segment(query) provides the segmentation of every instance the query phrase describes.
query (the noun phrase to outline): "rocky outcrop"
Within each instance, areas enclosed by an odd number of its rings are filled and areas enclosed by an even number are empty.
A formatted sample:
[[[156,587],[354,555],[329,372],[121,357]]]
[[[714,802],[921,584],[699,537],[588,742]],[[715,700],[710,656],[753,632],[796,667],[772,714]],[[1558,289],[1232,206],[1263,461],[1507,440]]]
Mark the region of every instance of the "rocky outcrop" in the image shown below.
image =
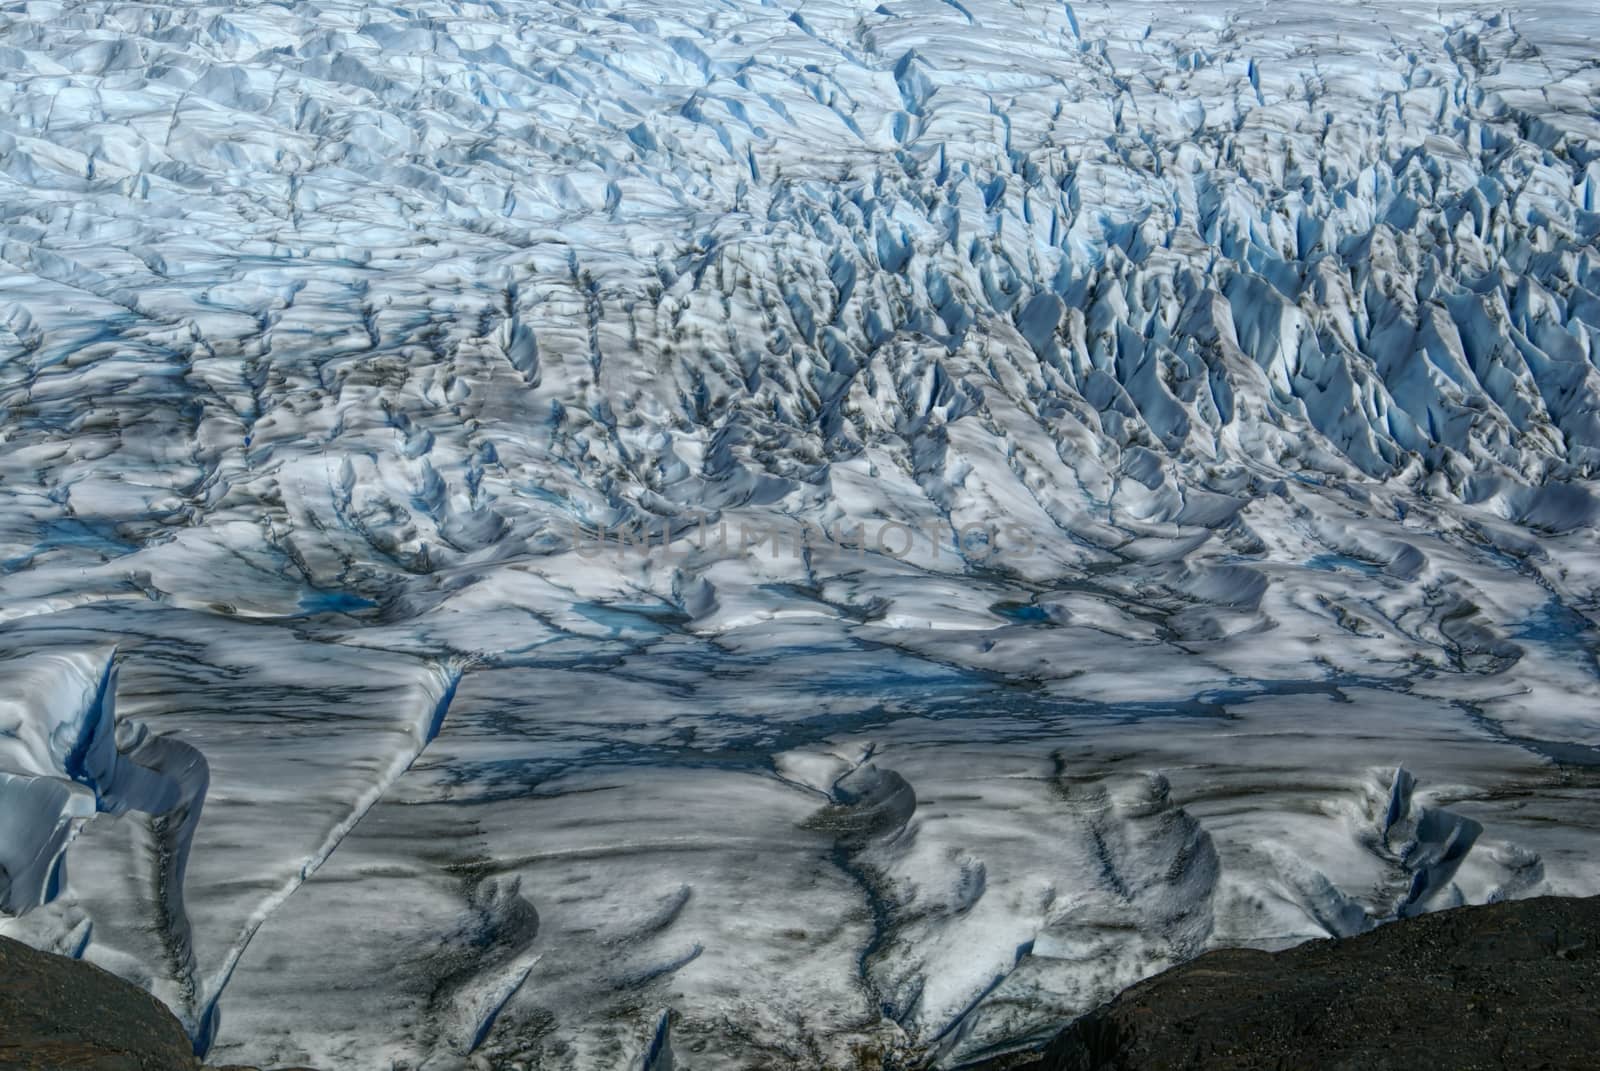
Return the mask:
[[[1255,1068],[1398,1069],[1591,1068],[1600,1045],[1600,899],[1544,898],[1436,912],[1348,939],[1310,942],[1276,954],[1240,949],[1214,951],[1141,983],[1071,1024],[1041,1053],[983,1064],[983,1071],[1133,1071],[1137,1069],[1205,1068],[1209,1071]],[[202,1068],[178,1019],[148,993],[88,963],[45,953],[0,937],[0,1071],[251,1071]]]
[[[1253,1068],[1402,1069],[1434,1068],[1593,1068],[1600,1048],[1600,898],[1577,899],[1548,897],[1436,912],[1344,940],[1313,941],[1275,954],[1241,949],[1215,951],[1140,983],[1066,1027],[1040,1056],[986,1064],[986,1071],[1117,1071],[1136,1069],[1204,1068],[1208,1071]]]
[[[0,936],[0,1071],[253,1071],[247,1068],[205,1069],[194,1055],[192,1042],[174,1015],[148,992],[93,965],[77,960],[42,952]]]

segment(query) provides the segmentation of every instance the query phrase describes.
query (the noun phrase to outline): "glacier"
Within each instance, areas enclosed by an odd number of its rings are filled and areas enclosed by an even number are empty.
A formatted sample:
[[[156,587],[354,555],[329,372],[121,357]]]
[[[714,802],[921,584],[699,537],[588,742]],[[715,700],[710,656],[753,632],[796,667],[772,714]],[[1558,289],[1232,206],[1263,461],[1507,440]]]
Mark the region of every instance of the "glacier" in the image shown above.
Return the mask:
[[[752,0],[421,0],[417,3],[10,0],[0,16],[0,933],[102,965],[162,998],[213,1063],[409,1069],[954,1068],[1034,1043],[1122,987],[1213,946],[1282,947],[1464,902],[1600,891],[1600,84],[1600,11],[1563,0],[1470,4]]]

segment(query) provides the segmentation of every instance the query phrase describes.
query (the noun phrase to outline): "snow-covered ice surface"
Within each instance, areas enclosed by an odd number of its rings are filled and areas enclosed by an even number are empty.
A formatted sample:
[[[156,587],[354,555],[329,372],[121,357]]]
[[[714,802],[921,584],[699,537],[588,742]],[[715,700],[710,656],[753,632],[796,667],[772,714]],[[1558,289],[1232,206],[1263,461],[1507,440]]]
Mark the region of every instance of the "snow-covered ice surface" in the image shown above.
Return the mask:
[[[0,931],[105,965],[166,999],[213,1061],[365,1068],[946,1068],[1032,1040],[1136,978],[1215,945],[1278,946],[1468,900],[1600,889],[1600,630],[1600,75],[1593,4],[1321,3],[684,0],[158,3],[0,2],[0,909]]]

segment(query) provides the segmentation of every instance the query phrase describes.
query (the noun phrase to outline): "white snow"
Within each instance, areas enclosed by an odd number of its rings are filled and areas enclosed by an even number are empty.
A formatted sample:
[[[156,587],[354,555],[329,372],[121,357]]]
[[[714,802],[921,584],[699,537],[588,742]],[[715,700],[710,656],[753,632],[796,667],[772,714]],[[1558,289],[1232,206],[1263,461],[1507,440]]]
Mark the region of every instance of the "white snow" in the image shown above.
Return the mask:
[[[108,966],[165,999],[214,1062],[370,1067],[662,1068],[949,1066],[1029,1042],[1128,982],[1214,945],[1284,945],[1462,901],[1600,890],[1600,816],[1592,797],[1600,737],[1600,81],[1592,6],[1533,0],[1504,11],[1437,3],[700,2],[144,3],[0,2],[0,869],[0,931]]]

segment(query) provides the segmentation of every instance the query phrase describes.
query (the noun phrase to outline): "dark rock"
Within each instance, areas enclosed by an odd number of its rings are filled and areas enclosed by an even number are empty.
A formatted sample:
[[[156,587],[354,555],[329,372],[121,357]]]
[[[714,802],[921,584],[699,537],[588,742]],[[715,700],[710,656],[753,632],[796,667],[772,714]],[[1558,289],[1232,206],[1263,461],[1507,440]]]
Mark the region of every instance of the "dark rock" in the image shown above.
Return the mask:
[[[1139,984],[1065,1028],[1039,1057],[983,1065],[990,1071],[1122,1071],[1126,1069],[1383,1069],[1600,1068],[1600,898],[1570,899],[1548,897],[1432,913],[1343,940],[1318,940],[1275,954],[1246,950],[1214,951]]]
[[[0,1071],[204,1071],[181,1024],[164,1005],[144,990],[92,964],[39,951],[0,936]]]
[[[1140,983],[1067,1027],[1040,1056],[1012,1057],[983,1066],[989,1071],[1131,1071],[1135,1069],[1433,1069],[1588,1069],[1600,1064],[1600,897],[1585,899],[1544,898],[1433,913],[1344,940],[1310,942],[1276,954],[1245,950],[1216,951]],[[40,952],[0,937],[0,1071],[203,1071],[179,1022],[151,995],[93,965]]]
[[[91,964],[37,951],[11,940],[0,938],[0,1070],[15,1071],[185,1071],[198,1067],[189,1038],[173,1014],[149,993]]]

